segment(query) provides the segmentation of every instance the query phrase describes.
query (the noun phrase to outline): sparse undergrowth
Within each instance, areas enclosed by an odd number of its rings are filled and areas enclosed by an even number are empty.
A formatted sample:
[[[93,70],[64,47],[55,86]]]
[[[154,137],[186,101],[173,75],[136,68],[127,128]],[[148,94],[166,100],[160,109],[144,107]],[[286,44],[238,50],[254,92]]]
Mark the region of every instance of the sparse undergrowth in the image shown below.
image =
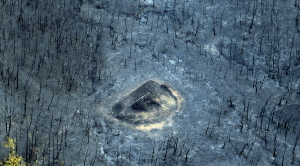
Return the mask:
[[[31,164],[27,164],[23,159],[21,155],[20,157],[16,152],[16,140],[9,137],[7,137],[7,141],[2,144],[5,148],[8,148],[10,152],[9,153],[3,161],[0,161],[0,166],[28,166]],[[36,165],[38,164],[33,164]]]

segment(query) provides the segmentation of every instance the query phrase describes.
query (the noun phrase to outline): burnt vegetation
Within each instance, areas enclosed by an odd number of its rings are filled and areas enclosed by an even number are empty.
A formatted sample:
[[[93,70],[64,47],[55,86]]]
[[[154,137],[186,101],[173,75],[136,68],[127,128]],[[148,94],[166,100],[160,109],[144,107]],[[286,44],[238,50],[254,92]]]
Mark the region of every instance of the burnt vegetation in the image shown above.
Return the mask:
[[[146,164],[151,165],[193,165],[198,162],[204,164],[222,162],[232,165],[239,163],[247,165],[262,165],[266,162],[275,165],[300,165],[300,48],[299,1],[295,0],[278,1],[266,0],[241,1],[237,0],[218,1],[214,0],[195,1],[181,0],[149,1],[135,0],[60,0],[48,1],[0,0],[0,138],[8,136],[17,140],[16,152],[28,163],[35,163],[37,159],[40,165],[104,165]],[[201,88],[205,86],[212,88],[215,96],[208,98],[205,106],[199,105],[198,96],[186,98],[193,101],[185,101],[190,109],[174,117],[174,126],[169,126],[162,132],[158,130],[151,131],[161,133],[159,138],[153,139],[144,133],[121,127],[95,111],[95,107],[107,97],[122,90],[118,85],[119,71],[134,75],[142,74],[149,65],[151,70],[166,69],[169,73],[185,79],[180,84],[187,90],[191,87],[197,87],[186,96],[204,92]],[[144,105],[137,103],[131,107],[138,110],[144,110]],[[158,107],[155,101],[149,100],[153,107]],[[121,110],[124,105],[116,105]],[[201,119],[205,114],[210,116]]]

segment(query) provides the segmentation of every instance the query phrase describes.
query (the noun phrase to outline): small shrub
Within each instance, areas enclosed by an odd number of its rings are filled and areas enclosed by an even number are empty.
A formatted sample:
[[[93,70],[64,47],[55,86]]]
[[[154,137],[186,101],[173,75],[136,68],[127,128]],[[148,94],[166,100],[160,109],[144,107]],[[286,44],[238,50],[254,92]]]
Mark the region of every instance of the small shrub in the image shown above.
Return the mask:
[[[10,150],[10,152],[7,156],[2,162],[0,160],[0,166],[26,166],[26,164],[21,156],[18,156],[18,153],[17,155],[15,150],[16,146],[16,140],[9,137],[7,137],[7,141],[4,143],[2,145]]]

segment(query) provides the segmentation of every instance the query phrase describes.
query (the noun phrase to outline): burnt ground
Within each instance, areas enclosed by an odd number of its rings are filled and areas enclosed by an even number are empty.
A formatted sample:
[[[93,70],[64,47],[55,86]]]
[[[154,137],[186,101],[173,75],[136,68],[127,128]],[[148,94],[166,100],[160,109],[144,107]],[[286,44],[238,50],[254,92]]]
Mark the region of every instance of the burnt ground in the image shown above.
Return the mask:
[[[7,135],[17,140],[17,151],[29,164],[38,160],[39,165],[279,165],[300,165],[300,160],[300,102],[300,49],[300,27],[299,23],[300,3],[296,0],[275,1],[271,0],[258,1],[218,0],[87,0],[19,1],[0,0],[0,138],[4,141]],[[160,95],[154,90],[148,90],[145,97],[137,96],[134,102],[125,103],[147,80],[154,80],[160,84],[165,84],[172,93],[167,96],[167,90],[160,90]],[[132,117],[137,120],[124,121],[111,113],[118,103],[124,103],[125,109],[119,109],[119,116]],[[170,114],[158,115],[169,100],[169,105],[164,111],[176,109]],[[0,147],[0,158],[4,158],[7,153],[6,148]],[[151,124],[146,118],[152,116]],[[175,98],[181,101],[174,105]]]
[[[170,88],[170,86],[166,84],[161,84],[156,81],[150,80],[146,82],[129,94],[125,96],[122,100],[117,102],[112,108],[110,113],[111,113],[113,117],[123,121],[137,125],[141,124],[145,125],[163,121],[169,116],[173,113],[178,112],[181,105],[180,96],[177,96],[178,93]]]

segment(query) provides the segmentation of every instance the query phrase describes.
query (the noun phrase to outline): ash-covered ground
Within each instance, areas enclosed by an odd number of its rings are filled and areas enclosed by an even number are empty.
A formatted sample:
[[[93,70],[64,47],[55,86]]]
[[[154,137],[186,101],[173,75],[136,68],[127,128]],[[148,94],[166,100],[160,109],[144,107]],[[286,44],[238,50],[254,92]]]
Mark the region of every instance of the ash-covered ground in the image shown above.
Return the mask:
[[[207,166],[226,165],[300,165],[300,22],[300,2],[296,0],[253,0],[249,1],[231,0],[64,0],[41,1],[36,0],[0,0],[0,137],[4,142],[6,135],[17,140],[17,151],[29,164],[38,161],[38,165],[203,165]],[[112,107],[148,80],[155,80],[169,85],[180,99],[179,109],[167,117],[162,116],[158,123],[139,125],[130,124],[111,115]],[[4,158],[8,151],[3,147],[0,147],[0,159]]]

